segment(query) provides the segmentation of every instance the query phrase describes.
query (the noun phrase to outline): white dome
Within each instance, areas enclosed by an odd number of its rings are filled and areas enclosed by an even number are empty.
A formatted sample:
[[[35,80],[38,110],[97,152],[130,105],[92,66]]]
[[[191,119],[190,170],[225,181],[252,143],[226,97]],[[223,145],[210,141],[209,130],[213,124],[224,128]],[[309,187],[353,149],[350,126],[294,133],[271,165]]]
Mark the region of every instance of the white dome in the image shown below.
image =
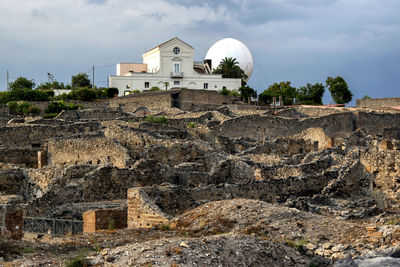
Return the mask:
[[[206,55],[205,59],[212,59],[212,69],[216,69],[219,65],[222,59],[226,57],[230,57],[235,58],[239,64],[240,68],[244,70],[245,73],[248,77],[247,81],[251,76],[253,69],[253,59],[252,55],[250,51],[243,43],[238,40],[231,38],[226,38],[217,42],[213,45],[211,47],[208,51]]]

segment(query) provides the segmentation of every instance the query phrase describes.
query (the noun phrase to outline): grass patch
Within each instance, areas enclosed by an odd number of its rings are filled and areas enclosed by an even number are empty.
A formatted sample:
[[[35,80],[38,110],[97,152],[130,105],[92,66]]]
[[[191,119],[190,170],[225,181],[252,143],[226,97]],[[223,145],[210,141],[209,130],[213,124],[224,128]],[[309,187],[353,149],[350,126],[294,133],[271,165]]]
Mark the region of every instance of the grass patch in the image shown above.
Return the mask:
[[[400,217],[394,217],[392,218],[386,222],[385,221],[385,225],[400,225]]]
[[[190,122],[187,126],[187,128],[195,128],[196,124],[195,122]]]
[[[285,240],[286,244],[290,246],[299,250],[299,251],[303,251],[305,250],[305,246],[308,242],[309,243],[308,239],[302,238],[303,239],[291,240]]]
[[[81,249],[78,256],[68,261],[66,264],[67,267],[83,267],[87,266],[86,258],[88,251],[87,249]]]
[[[168,123],[168,119],[163,116],[155,117],[157,116],[150,115],[145,118],[145,121],[153,123],[160,123],[166,125]]]

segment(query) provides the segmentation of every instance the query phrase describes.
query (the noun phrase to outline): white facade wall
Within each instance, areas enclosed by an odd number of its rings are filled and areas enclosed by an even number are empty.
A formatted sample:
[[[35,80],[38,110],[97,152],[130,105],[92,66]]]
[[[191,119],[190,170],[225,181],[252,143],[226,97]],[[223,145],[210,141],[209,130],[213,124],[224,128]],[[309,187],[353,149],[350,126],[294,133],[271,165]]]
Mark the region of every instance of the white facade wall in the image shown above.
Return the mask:
[[[147,64],[147,72],[152,73],[157,73],[160,69],[160,50],[159,48],[155,48],[143,54],[143,63],[146,64]]]
[[[193,67],[194,57],[193,59],[194,49],[177,38],[175,38],[158,47],[149,51],[143,55],[143,63],[148,64],[148,73],[131,73],[126,76],[109,76],[109,87],[114,87],[119,89],[119,96],[123,96],[126,92],[134,90],[147,90],[154,86],[165,89],[165,82],[169,83],[168,89],[176,87],[185,87],[191,89],[197,89],[220,90],[224,88],[231,90],[238,89],[241,85],[241,79],[234,79],[222,78],[222,75],[210,75],[200,74],[194,71]],[[178,72],[183,74],[175,76],[170,74],[174,71],[174,64],[179,64],[180,68]],[[179,47],[180,51],[177,55],[173,53],[174,47]]]

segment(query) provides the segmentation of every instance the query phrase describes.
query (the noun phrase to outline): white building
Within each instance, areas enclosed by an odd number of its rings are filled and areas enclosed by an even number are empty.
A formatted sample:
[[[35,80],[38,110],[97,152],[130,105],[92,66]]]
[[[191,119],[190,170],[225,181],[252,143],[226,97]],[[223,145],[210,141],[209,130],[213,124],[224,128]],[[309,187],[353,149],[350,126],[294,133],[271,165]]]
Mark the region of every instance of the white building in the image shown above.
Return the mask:
[[[117,74],[109,76],[109,87],[119,88],[119,96],[127,95],[131,90],[148,90],[153,87],[158,87],[161,89],[168,89],[176,87],[194,89],[220,90],[226,88],[230,90],[237,89],[241,86],[241,79],[224,78],[220,75],[212,75],[209,64],[201,62],[194,62],[193,56],[194,52],[194,48],[176,37],[168,41],[159,45],[143,54],[143,63],[139,64],[135,63],[121,63],[117,64]]]

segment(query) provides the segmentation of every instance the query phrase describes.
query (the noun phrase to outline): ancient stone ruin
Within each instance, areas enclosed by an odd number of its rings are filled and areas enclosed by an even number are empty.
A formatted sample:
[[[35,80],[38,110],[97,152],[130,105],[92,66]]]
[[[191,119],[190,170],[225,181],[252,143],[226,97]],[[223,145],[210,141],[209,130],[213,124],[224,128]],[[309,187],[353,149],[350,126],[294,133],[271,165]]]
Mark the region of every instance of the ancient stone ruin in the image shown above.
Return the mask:
[[[315,258],[322,264],[330,264],[347,257],[360,258],[367,249],[366,241],[376,251],[400,242],[400,230],[395,215],[400,207],[400,113],[353,108],[300,107],[271,109],[242,106],[232,100],[214,97],[212,105],[206,104],[210,96],[183,90],[114,99],[82,111],[64,111],[55,119],[29,118],[10,118],[8,113],[1,115],[8,121],[0,127],[0,155],[1,229],[3,237],[23,238],[23,217],[82,221],[84,233],[98,233],[103,230],[130,229],[177,229],[181,232],[207,235],[228,233],[246,235],[255,238],[275,237],[267,242],[292,246],[301,240],[307,240],[299,257],[306,263]],[[283,212],[294,222],[291,234],[276,224],[280,219],[257,218],[260,221],[240,224],[244,217],[224,218],[231,213],[218,213],[206,217],[219,208],[212,203],[230,206],[234,202],[237,216],[252,217],[247,215],[250,200]],[[361,229],[358,236],[349,238],[330,225]],[[318,217],[318,227],[330,235],[313,231],[311,221]],[[325,229],[319,223],[323,221],[328,222]],[[201,226],[194,232],[194,222]],[[331,246],[323,245],[328,242],[336,242]],[[190,212],[198,208],[197,215]],[[100,255],[98,261],[104,263]]]

